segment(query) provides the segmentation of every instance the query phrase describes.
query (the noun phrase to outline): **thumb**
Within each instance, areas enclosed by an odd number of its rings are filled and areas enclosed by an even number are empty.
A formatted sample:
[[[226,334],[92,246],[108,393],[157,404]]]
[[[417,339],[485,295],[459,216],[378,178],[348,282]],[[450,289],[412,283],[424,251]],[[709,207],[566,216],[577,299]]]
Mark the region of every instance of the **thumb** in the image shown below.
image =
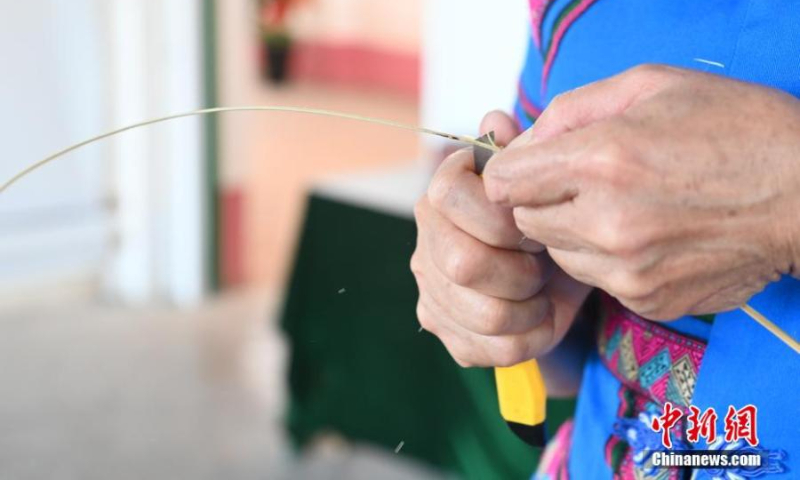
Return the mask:
[[[665,89],[683,74],[676,68],[658,65],[641,65],[613,77],[590,84],[556,96],[537,120],[529,133],[536,141],[549,139],[566,132],[580,129],[598,121],[624,113],[627,109]]]
[[[485,115],[480,126],[480,134],[483,135],[493,131],[495,134],[495,141],[498,145],[503,146],[507,145],[515,138],[519,135],[519,129],[515,120],[510,116],[504,112],[499,110],[494,110]]]

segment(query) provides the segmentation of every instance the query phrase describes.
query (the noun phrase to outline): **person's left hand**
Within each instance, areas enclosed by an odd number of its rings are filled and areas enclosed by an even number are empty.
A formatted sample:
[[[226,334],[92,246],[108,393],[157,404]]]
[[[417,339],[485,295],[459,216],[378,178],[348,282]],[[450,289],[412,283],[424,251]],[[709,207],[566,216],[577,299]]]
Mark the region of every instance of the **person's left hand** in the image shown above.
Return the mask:
[[[606,291],[636,313],[654,320],[670,320],[686,314],[704,314],[736,308],[773,281],[800,266],[800,101],[781,92],[708,74],[657,66],[644,66],[557,97],[533,127],[490,160],[484,175],[488,199],[514,208],[515,221],[523,234],[546,245],[552,258],[572,277]]]

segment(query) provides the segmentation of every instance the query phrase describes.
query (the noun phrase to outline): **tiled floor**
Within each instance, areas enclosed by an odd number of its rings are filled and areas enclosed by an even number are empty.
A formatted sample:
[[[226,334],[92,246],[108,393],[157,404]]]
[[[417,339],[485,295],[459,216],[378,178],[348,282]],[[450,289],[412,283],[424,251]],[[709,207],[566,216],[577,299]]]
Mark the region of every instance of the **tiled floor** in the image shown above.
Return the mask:
[[[280,423],[286,397],[284,378],[286,347],[271,319],[275,301],[262,291],[229,295],[192,311],[180,312],[163,309],[131,310],[99,305],[46,305],[0,310],[0,479],[349,479],[433,479],[442,477],[400,455],[323,438],[313,450],[299,457],[292,452]]]

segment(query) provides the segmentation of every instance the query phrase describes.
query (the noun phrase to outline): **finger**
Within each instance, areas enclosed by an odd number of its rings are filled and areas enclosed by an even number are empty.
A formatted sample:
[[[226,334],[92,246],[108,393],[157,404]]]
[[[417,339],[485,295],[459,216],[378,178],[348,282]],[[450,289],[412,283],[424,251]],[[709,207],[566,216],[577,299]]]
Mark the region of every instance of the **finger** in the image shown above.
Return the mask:
[[[480,129],[481,136],[494,131],[495,139],[495,143],[500,146],[508,145],[511,141],[519,135],[519,129],[516,121],[511,116],[500,110],[494,110],[485,115],[481,122]]]
[[[474,365],[469,359],[470,355],[468,350],[461,348],[454,349],[453,345],[460,345],[462,342],[455,341],[456,336],[455,332],[444,319],[444,315],[431,297],[420,288],[420,296],[418,300],[416,311],[417,317],[423,329],[436,336],[440,340],[456,363],[462,367],[470,367]]]
[[[515,142],[493,156],[486,166],[483,177],[487,198],[494,203],[507,207],[526,206],[534,207],[559,204],[572,200],[579,195],[586,168],[585,164],[602,143],[606,129],[590,127],[579,131],[569,132],[548,140],[539,142]]]
[[[669,84],[671,79],[680,74],[677,70],[670,67],[655,65],[644,65],[629,70],[613,77],[592,83],[557,96],[553,99],[530,130],[530,135],[538,141],[545,140],[569,131],[576,130],[598,121],[623,113],[633,105],[651,96]]]
[[[432,180],[428,190],[428,198],[434,208],[451,221],[460,229],[484,243],[501,248],[537,253],[543,251],[543,245],[526,239],[515,224],[511,210],[490,202],[487,198],[482,179],[475,174],[472,153],[468,150],[462,150],[447,158],[441,166]]]
[[[486,295],[453,283],[436,269],[432,268],[422,279],[427,289],[437,300],[452,320],[472,332],[484,335],[505,335],[522,333],[536,328],[547,315],[551,307],[548,297],[540,295],[535,295],[520,301],[508,300]]]
[[[512,209],[516,225],[526,236],[534,239],[550,248],[572,251],[595,251],[599,249],[594,243],[590,234],[595,231],[594,223],[602,220],[598,218],[586,218],[587,213],[578,204],[582,201],[576,198],[573,202],[569,202],[559,205],[544,206],[536,208],[518,207]]]
[[[652,283],[649,278],[626,267],[619,259],[603,254],[550,249],[549,252],[565,274],[584,284],[599,288],[618,300],[628,309],[650,320],[671,320],[679,317],[685,313],[684,308],[688,301],[687,295],[669,295],[669,300],[664,302],[666,291],[659,294],[659,283]],[[700,291],[706,285],[700,284],[694,291]],[[559,275],[557,272],[552,285],[558,282]],[[552,296],[552,292],[544,292]]]
[[[578,281],[561,269],[557,269],[550,281],[545,288],[543,292],[551,301],[555,305],[559,306],[554,315],[554,326],[555,330],[554,334],[559,341],[566,334],[573,322],[576,316],[593,289],[592,286]]]
[[[449,320],[448,315],[436,299],[426,294],[421,294],[417,314],[424,316],[423,324],[435,324],[435,334],[442,342],[452,357],[462,366],[511,366],[543,354],[553,348],[554,340],[553,315],[548,315],[537,328],[523,334],[499,336],[487,336],[474,333]]]
[[[604,253],[571,251],[553,248],[548,250],[553,259],[563,271],[579,282],[599,288],[614,295],[625,294],[637,298],[641,293],[636,291],[637,285],[629,280],[630,276],[617,259]]]
[[[454,284],[499,298],[519,301],[529,298],[539,291],[552,273],[552,265],[545,256],[536,256],[523,252],[496,248],[485,244],[465,233],[433,209],[422,206],[420,214],[424,219],[426,227],[423,233],[431,260],[441,274]]]
[[[675,308],[679,308],[686,303],[686,295],[679,297],[673,296],[667,304],[667,309],[663,308],[660,296],[656,296],[658,284],[654,284],[641,272],[633,271],[625,266],[619,259],[603,254],[557,250],[552,248],[550,252],[554,259],[565,272],[572,277],[586,284],[594,286],[606,292],[618,300],[629,309],[642,316],[651,320],[659,320],[672,319],[679,317],[682,313],[673,315]]]
[[[606,80],[594,83],[557,97],[545,111],[531,130],[519,136],[489,162],[484,173],[485,183],[489,199],[500,204],[514,206],[526,203],[531,206],[558,203],[570,200],[579,194],[580,186],[575,177],[587,168],[581,163],[591,156],[587,154],[598,149],[610,130],[602,128],[592,128],[608,122],[639,102],[651,97],[685,74],[674,68],[662,66],[641,66]]]

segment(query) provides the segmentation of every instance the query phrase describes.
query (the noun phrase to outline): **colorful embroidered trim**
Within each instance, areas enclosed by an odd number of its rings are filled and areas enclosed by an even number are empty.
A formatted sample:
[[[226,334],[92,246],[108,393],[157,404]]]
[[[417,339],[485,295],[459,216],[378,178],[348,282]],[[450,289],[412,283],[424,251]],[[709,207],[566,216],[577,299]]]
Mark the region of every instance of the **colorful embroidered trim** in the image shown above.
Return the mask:
[[[652,429],[652,420],[661,413],[666,400],[686,413],[691,402],[701,361],[705,350],[705,343],[643,319],[625,308],[611,297],[603,295],[604,313],[598,335],[599,352],[602,360],[616,378],[620,380],[618,418],[613,427],[613,432],[605,445],[605,458],[617,480],[633,478],[644,480],[681,480],[687,473],[687,469],[661,469],[653,466],[652,457],[655,452],[668,450],[662,444],[661,435]],[[722,468],[714,470],[697,470],[692,478],[735,479],[757,478],[767,474],[785,472],[786,451],[780,450],[768,450],[761,447],[751,447],[743,441],[732,444],[720,440],[708,446],[708,450],[750,451],[761,454],[766,461],[759,469]],[[685,440],[687,423],[684,414],[670,434],[674,450],[688,450],[692,448]]]
[[[723,438],[719,438],[713,443],[708,446],[708,450],[713,451],[731,451],[735,452],[760,454],[762,458],[762,465],[756,468],[742,468],[736,467],[700,469],[697,470],[693,480],[706,479],[712,480],[723,479],[737,479],[758,478],[768,476],[774,474],[785,473],[788,469],[784,463],[788,455],[784,450],[768,450],[760,446],[756,447],[752,447],[743,440],[739,440],[733,443],[725,442]]]
[[[561,43],[565,34],[572,25],[596,0],[574,0],[560,13],[553,29],[553,34],[547,48],[544,53],[545,58],[542,75],[541,93],[544,97],[547,81],[554,61]]]
[[[597,0],[574,0],[561,10],[553,26],[551,36],[546,48],[542,50],[543,45],[542,38],[544,18],[552,5],[552,0],[529,0],[531,14],[532,36],[535,44],[542,54],[544,61],[541,82],[541,96],[545,98],[547,82],[561,43],[566,33],[574,23]]]
[[[573,429],[573,420],[568,420],[559,428],[556,434],[548,443],[540,458],[539,465],[535,474],[532,480],[568,480],[569,478],[567,466],[571,444]]]
[[[531,16],[531,23],[533,39],[537,48],[541,49],[541,39],[542,23],[547,10],[552,3],[552,0],[529,0]]]
[[[653,466],[652,457],[654,453],[667,450],[662,443],[661,434],[654,431],[651,427],[652,420],[659,415],[655,403],[647,402],[640,413],[632,418],[621,418],[613,425],[613,434],[606,446],[606,460],[613,470],[615,475],[615,479],[623,480],[633,478],[645,480],[656,479],[678,480],[682,478],[682,469],[676,468],[665,469]],[[682,418],[671,434],[674,449],[685,450],[690,448],[683,440],[685,428],[685,418]],[[640,402],[644,397],[636,395],[636,403]]]
[[[606,444],[606,460],[616,479],[638,478],[642,479],[677,480],[683,477],[680,469],[661,469],[653,467],[651,459],[653,453],[664,450],[659,433],[654,432],[650,426],[653,416],[658,415],[663,404],[668,400],[686,413],[691,402],[698,373],[705,349],[705,343],[645,320],[627,309],[610,296],[603,295],[603,316],[598,334],[599,353],[604,364],[620,382],[618,420],[614,425],[613,433]],[[685,418],[683,416],[670,437],[675,449],[689,448],[684,441]]]
[[[524,86],[520,81],[518,87],[518,100],[523,111],[530,122],[535,122],[542,113],[543,110],[532,102],[525,91]]]
[[[607,367],[624,385],[659,405],[663,405],[667,400],[686,412],[693,396],[696,380],[705,349],[705,343],[673,331],[652,322],[647,321],[626,309],[611,297],[604,296],[605,317],[600,330],[598,340],[601,359]]]

